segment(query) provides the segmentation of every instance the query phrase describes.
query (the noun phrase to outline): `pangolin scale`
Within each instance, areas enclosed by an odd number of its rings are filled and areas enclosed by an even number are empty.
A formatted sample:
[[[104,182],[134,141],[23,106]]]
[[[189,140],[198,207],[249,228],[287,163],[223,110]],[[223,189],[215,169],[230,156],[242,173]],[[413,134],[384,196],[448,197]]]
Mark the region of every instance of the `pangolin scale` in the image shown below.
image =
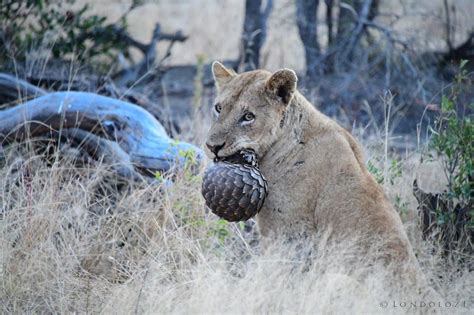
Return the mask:
[[[206,201],[206,205],[215,214],[222,218],[232,222],[247,220],[256,215],[262,207],[267,195],[267,184],[263,175],[256,164],[255,156],[246,152],[241,152],[242,159],[232,159],[221,161],[217,161],[208,168],[204,175],[202,186],[202,193]]]

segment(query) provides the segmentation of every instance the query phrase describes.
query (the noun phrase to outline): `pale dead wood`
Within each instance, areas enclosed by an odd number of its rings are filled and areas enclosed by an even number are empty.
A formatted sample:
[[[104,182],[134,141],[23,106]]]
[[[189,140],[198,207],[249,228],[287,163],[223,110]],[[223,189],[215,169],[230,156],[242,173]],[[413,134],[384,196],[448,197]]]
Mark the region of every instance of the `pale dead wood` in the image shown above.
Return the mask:
[[[191,144],[175,141],[169,137],[163,127],[149,112],[138,106],[118,100],[90,93],[80,92],[55,92],[0,112],[0,144],[7,145],[15,141],[23,141],[29,138],[46,134],[68,135],[84,140],[84,149],[90,153],[92,147],[96,152],[92,155],[108,157],[114,164],[117,160],[126,165],[133,165],[135,169],[150,175],[157,171],[168,171],[176,165],[180,165],[186,160],[181,152],[192,150],[200,157],[200,150]],[[72,131],[66,129],[77,129]]]

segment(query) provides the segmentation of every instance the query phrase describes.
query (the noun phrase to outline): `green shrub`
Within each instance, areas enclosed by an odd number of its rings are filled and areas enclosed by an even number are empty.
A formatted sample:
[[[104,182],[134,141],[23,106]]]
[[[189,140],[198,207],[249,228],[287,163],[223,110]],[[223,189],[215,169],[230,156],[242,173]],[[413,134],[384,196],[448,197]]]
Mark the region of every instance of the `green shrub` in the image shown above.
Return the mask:
[[[473,164],[474,154],[474,127],[470,111],[474,110],[474,103],[469,104],[468,113],[460,112],[457,106],[457,98],[459,91],[459,85],[466,84],[472,88],[472,83],[464,69],[466,62],[462,62],[460,72],[456,77],[456,81],[451,88],[449,94],[442,96],[440,112],[435,124],[435,128],[431,129],[433,133],[430,145],[430,147],[441,161],[448,181],[448,185],[445,197],[450,201],[459,203],[463,207],[471,205],[474,192],[474,168]],[[474,211],[471,206],[471,218],[470,222],[472,225],[472,211]]]
[[[474,232],[474,168],[473,164],[474,156],[474,127],[471,114],[474,109],[474,103],[469,104],[467,110],[462,109],[458,96],[462,88],[472,89],[473,85],[465,68],[466,61],[460,63],[460,71],[448,92],[442,96],[439,114],[432,129],[432,137],[429,146],[430,152],[427,157],[441,161],[443,169],[447,179],[447,190],[437,195],[422,193],[417,186],[415,194],[420,204],[420,210],[422,229],[425,234],[435,232],[436,238],[443,246],[447,253],[460,252],[473,254]]]
[[[16,60],[24,60],[28,52],[43,47],[51,51],[53,57],[62,59],[71,58],[80,62],[87,62],[92,63],[100,58],[101,63],[106,64],[116,59],[117,54],[121,52],[129,58],[128,43],[120,37],[126,29],[126,19],[125,15],[115,24],[107,24],[105,16],[90,15],[88,4],[73,10],[76,0],[3,0],[0,5],[0,62],[4,63],[12,58]],[[135,1],[132,7],[138,5]]]

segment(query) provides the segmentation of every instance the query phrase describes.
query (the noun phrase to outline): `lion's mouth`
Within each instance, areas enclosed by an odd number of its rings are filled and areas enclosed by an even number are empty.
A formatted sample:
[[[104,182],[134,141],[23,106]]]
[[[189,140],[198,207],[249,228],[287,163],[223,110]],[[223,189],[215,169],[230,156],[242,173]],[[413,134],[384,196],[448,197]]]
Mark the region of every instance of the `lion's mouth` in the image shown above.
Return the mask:
[[[220,157],[216,156],[214,160],[216,162],[226,162],[236,164],[243,164],[253,166],[257,166],[258,164],[258,157],[256,153],[251,149],[243,149],[228,156]]]

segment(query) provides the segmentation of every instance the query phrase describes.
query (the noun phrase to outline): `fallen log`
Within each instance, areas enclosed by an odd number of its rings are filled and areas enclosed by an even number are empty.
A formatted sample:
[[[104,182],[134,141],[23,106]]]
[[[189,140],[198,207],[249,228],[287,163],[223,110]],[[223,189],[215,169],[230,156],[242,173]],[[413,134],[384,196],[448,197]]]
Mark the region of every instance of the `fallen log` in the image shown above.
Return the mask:
[[[18,99],[27,100],[41,96],[45,95],[46,91],[26,81],[20,80],[16,77],[5,73],[0,73],[0,109],[7,107],[5,104],[16,102]]]
[[[176,141],[170,138],[163,127],[151,114],[141,107],[125,102],[91,93],[81,92],[54,92],[0,112],[0,145],[6,145],[49,133],[52,136],[68,136],[82,140],[85,150],[97,158],[115,156],[121,163],[133,165],[134,169],[146,175],[151,176],[157,171],[164,172],[168,171],[177,165],[183,165],[191,159],[199,161],[202,156],[201,150],[192,144]]]
[[[96,160],[101,161],[107,165],[110,165],[115,174],[125,179],[140,180],[141,178],[136,172],[128,154],[119,146],[116,142],[99,137],[89,132],[79,129],[66,129],[61,131],[61,137],[65,138],[70,142],[74,142],[79,150],[84,151],[91,157]]]

